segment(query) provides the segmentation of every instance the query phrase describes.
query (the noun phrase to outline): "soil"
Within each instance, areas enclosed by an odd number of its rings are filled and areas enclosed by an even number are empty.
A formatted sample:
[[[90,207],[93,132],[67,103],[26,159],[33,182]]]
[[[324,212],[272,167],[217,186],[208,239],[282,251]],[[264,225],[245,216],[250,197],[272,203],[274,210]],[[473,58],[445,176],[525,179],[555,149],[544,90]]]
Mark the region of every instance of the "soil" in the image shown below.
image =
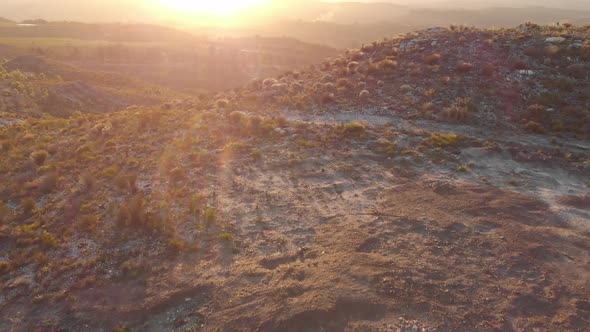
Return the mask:
[[[306,149],[296,162],[285,157],[286,151],[293,151],[291,139],[277,143],[262,164],[247,166],[237,157],[228,156],[216,175],[210,178],[222,219],[229,220],[235,240],[221,243],[212,236],[202,236],[199,253],[168,258],[143,278],[115,282],[69,294],[77,300],[55,311],[28,312],[26,307],[12,306],[13,326],[25,326],[31,315],[40,315],[34,321],[51,320],[50,327],[65,326],[73,330],[109,330],[118,325],[136,331],[541,331],[549,330],[584,331],[590,323],[590,231],[586,197],[588,176],[559,165],[520,159],[507,152],[473,147],[462,147],[456,164],[478,162],[468,174],[449,171],[449,166],[431,164],[407,166],[399,160],[376,155],[367,150],[370,140],[351,144],[346,158],[337,147],[325,151]],[[502,137],[516,147],[521,142],[538,148],[547,143],[544,137],[515,137]],[[448,126],[425,121],[423,128],[443,132]],[[563,143],[574,151],[587,149],[584,142]],[[379,120],[366,122],[370,129],[388,124]],[[307,122],[319,126],[329,120],[320,118]],[[523,185],[507,185],[507,181],[516,177]],[[191,237],[190,224],[184,223],[186,237]],[[492,132],[477,132],[484,138]],[[290,121],[305,121],[295,116]],[[61,321],[50,319],[55,314]]]

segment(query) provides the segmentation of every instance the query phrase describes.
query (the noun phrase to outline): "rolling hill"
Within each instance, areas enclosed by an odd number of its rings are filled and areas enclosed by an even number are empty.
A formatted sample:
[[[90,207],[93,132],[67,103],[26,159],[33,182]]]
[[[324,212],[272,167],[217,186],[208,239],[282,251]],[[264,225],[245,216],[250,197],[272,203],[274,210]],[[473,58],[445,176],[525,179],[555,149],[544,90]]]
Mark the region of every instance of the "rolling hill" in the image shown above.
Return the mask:
[[[545,26],[529,23],[512,28],[491,29],[456,26],[421,30],[376,41],[315,64],[250,82],[240,88],[171,101],[156,107],[146,106],[99,114],[77,113],[67,118],[47,116],[0,119],[0,316],[0,330],[185,331],[584,331],[590,323],[590,225],[590,77],[590,28],[567,25]]]

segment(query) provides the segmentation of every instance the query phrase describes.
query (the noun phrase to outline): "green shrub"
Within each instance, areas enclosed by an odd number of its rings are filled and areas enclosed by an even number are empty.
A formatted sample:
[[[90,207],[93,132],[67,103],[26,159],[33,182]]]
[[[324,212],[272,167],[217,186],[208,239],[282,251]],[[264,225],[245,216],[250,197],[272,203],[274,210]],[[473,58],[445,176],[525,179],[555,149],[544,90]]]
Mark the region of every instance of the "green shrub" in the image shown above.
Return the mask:
[[[428,147],[437,147],[441,148],[457,146],[464,136],[458,134],[452,133],[441,134],[437,133],[432,133],[429,138],[422,141],[420,145]]]
[[[216,211],[214,208],[210,207],[206,210],[205,217],[206,226],[208,226],[212,224],[216,221]]]
[[[185,251],[187,248],[188,247],[186,242],[176,236],[168,241],[168,244],[170,248],[171,249],[175,252],[178,252]]]
[[[351,136],[358,137],[363,136],[366,132],[366,127],[364,124],[357,122],[351,122],[341,126],[338,128],[340,133],[345,136]]]
[[[116,166],[112,166],[107,168],[102,172],[102,176],[109,179],[113,179],[119,172],[119,168]]]
[[[52,234],[45,231],[39,236],[39,239],[42,245],[46,247],[57,247],[58,245],[58,241],[56,237]]]
[[[233,240],[233,236],[231,234],[227,233],[222,233],[219,235],[219,239],[222,241],[231,241]]]
[[[395,143],[382,139],[378,141],[374,150],[376,153],[391,157],[395,156],[397,152],[397,146]]]

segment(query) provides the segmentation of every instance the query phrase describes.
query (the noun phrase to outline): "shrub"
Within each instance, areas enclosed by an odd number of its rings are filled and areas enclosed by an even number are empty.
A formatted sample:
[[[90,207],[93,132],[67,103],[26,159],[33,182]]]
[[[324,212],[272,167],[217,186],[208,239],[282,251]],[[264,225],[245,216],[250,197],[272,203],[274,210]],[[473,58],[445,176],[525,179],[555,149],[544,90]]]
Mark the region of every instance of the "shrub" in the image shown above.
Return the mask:
[[[551,46],[546,46],[543,51],[545,55],[549,57],[553,57],[557,55],[559,53],[560,49],[559,47],[554,45],[549,45]]]
[[[377,143],[374,149],[375,152],[379,154],[391,157],[395,156],[397,152],[397,145],[394,143],[384,139],[380,139]]]
[[[516,70],[523,70],[527,68],[527,64],[526,61],[522,60],[514,60],[512,64],[512,68]]]
[[[81,176],[79,182],[82,188],[85,192],[89,192],[93,190],[95,186],[96,182],[95,178],[90,174],[86,173]]]
[[[171,249],[175,252],[178,252],[185,251],[187,248],[188,247],[186,242],[176,236],[168,241],[168,244],[170,248]]]
[[[117,166],[113,166],[109,167],[104,170],[103,170],[102,174],[105,178],[112,179],[119,173],[119,170]]]
[[[383,60],[378,63],[377,66],[380,71],[390,71],[395,69],[398,67],[398,63],[396,61],[389,59],[385,59],[387,60]]]
[[[231,234],[227,233],[222,233],[219,235],[219,239],[222,241],[231,241],[233,240],[233,236]]]
[[[32,153],[31,153],[30,157],[33,162],[38,166],[42,166],[45,162],[48,156],[48,152],[44,150],[39,150]]]
[[[123,202],[119,207],[115,220],[115,223],[119,226],[133,226],[142,225],[147,222],[147,216],[144,211],[144,200],[143,195],[138,194]]]
[[[216,211],[214,208],[210,207],[206,210],[205,215],[205,224],[206,226],[210,226],[212,224],[216,221]]]
[[[437,133],[432,133],[429,138],[422,141],[420,145],[422,146],[435,147],[443,148],[446,147],[453,147],[457,145],[463,138],[463,136],[458,134],[452,133],[441,134]]]
[[[21,205],[23,210],[23,214],[26,216],[30,216],[32,214],[36,207],[36,205],[35,201],[31,198],[26,198],[21,201]]]
[[[180,181],[184,179],[185,178],[185,174],[184,170],[178,167],[175,167],[170,171],[169,176],[170,181],[175,183]]]
[[[364,90],[359,93],[359,99],[363,101],[365,101],[369,100],[370,94],[370,92],[366,90]]]
[[[233,111],[229,116],[229,120],[232,125],[237,126],[241,125],[244,121],[245,117],[245,115],[243,112],[237,111]]]
[[[226,153],[241,154],[249,153],[252,147],[249,145],[243,142],[239,141],[234,141],[229,143],[224,146],[223,151]]]
[[[355,86],[353,84],[349,79],[343,78],[339,78],[337,82],[337,86],[340,88],[351,89]]]
[[[336,99],[333,93],[323,93],[319,98],[319,102],[322,104],[328,104],[336,102]]]
[[[350,71],[354,71],[358,68],[359,64],[359,63],[355,61],[351,61],[353,62],[348,63],[347,67]]]
[[[532,118],[537,120],[541,119],[545,116],[546,110],[547,109],[543,106],[538,104],[533,104],[535,105],[530,105],[527,109],[528,116]]]
[[[487,64],[483,66],[482,71],[482,75],[487,76],[493,76],[496,71],[496,67],[493,65],[491,64]]]
[[[9,272],[11,270],[11,266],[10,262],[4,261],[0,261],[0,274],[2,275]]]
[[[346,136],[353,136],[357,137],[362,136],[364,135],[366,131],[366,127],[365,125],[358,122],[351,122],[344,125],[343,125],[339,128],[340,133]]]
[[[541,134],[545,132],[545,130],[542,125],[537,122],[533,121],[530,121],[525,124],[525,128],[526,130],[534,133]]]
[[[220,99],[215,102],[217,109],[224,109],[228,107],[229,105],[229,101],[225,99]]]
[[[439,64],[437,63],[441,60],[441,55],[437,53],[435,53],[424,57],[423,60],[426,64],[431,65]]]
[[[10,141],[8,140],[3,140],[1,141],[0,142],[0,150],[4,152],[8,152],[11,149],[12,145]]]
[[[457,65],[456,70],[461,73],[466,73],[472,70],[473,66],[474,65],[468,62],[461,62]]]
[[[57,247],[58,245],[58,241],[56,237],[52,234],[47,232],[48,231],[44,231],[39,237],[39,240],[43,246],[48,247]]]
[[[2,202],[0,202],[0,224],[6,221],[7,220],[10,213],[10,211],[8,207]]]
[[[446,108],[443,113],[444,117],[449,120],[452,120],[460,122],[466,122],[470,119],[470,115],[466,108],[462,107],[455,106],[450,108]]]
[[[44,176],[43,176],[39,185],[39,189],[43,194],[47,194],[51,192],[56,188],[59,178],[57,174],[55,173],[50,173]]]

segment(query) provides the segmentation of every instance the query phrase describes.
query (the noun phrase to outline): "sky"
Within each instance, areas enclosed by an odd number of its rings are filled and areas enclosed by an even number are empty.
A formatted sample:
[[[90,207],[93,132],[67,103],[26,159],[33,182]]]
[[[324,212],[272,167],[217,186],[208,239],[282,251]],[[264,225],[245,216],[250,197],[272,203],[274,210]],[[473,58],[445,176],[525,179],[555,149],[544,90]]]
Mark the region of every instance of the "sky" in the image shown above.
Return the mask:
[[[184,20],[206,20],[211,18],[206,18],[201,15],[203,11],[212,12],[217,16],[239,16],[234,12],[238,9],[248,12],[252,20],[257,20],[262,14],[268,14],[269,2],[274,12],[284,16],[300,14],[306,9],[314,9],[312,3],[316,0],[250,0],[258,3],[262,2],[266,3],[266,11],[259,8],[248,8],[244,5],[248,0],[78,0],[0,0],[0,15],[10,19],[19,20],[35,18],[44,18],[50,20],[73,20],[91,22],[164,22],[180,18]],[[579,8],[590,9],[590,0],[420,0],[396,0],[391,2],[403,5],[422,6],[448,6],[457,7],[498,6],[525,6],[532,5],[575,9]],[[356,0],[360,2],[386,2],[389,0]],[[355,0],[333,0],[332,2],[344,1],[351,2]]]

